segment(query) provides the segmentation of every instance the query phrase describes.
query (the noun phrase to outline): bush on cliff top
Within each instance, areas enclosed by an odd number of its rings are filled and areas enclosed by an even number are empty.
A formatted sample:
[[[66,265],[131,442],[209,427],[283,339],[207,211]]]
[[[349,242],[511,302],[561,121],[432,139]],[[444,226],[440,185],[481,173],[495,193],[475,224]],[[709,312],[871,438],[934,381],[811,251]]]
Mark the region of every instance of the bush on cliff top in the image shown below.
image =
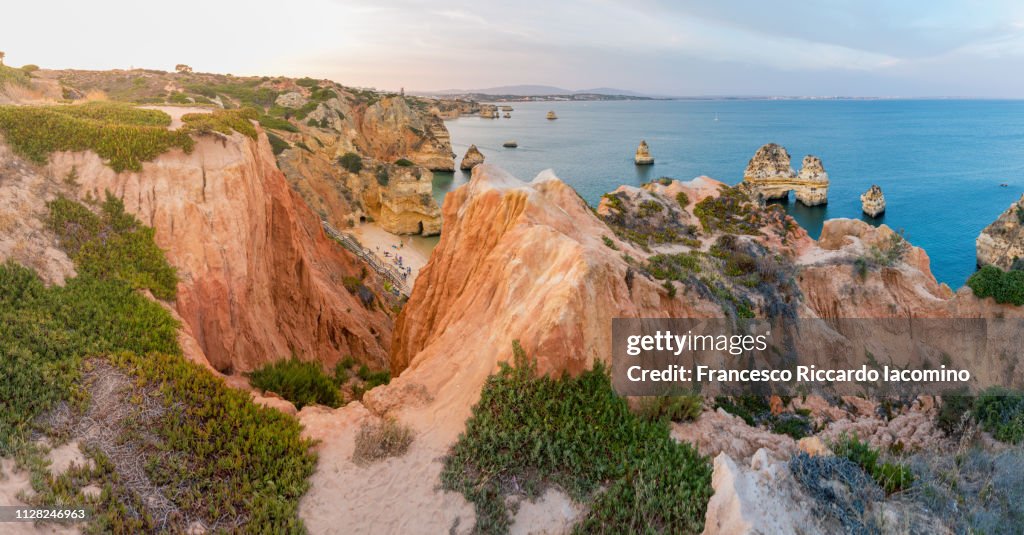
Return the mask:
[[[576,529],[580,532],[636,533],[644,532],[697,533],[702,530],[707,502],[711,495],[709,463],[688,444],[675,443],[663,421],[648,421],[631,413],[625,401],[613,392],[607,371],[600,364],[576,377],[554,378],[536,375],[536,369],[516,342],[514,346],[514,367],[502,363],[500,370],[488,379],[463,433],[445,461],[441,478],[444,488],[461,492],[476,505],[478,533],[507,533],[510,522],[504,496],[518,491],[537,498],[547,486],[558,485],[576,500],[591,502],[589,514]]]
[[[966,283],[979,298],[993,297],[997,303],[1006,304],[1012,304],[1018,306],[1024,305],[1024,271],[1014,270],[1005,272],[994,266],[988,265],[983,267],[971,276]]]
[[[348,152],[337,159],[340,166],[352,173],[358,173],[363,169],[362,159],[359,155],[353,152]]]

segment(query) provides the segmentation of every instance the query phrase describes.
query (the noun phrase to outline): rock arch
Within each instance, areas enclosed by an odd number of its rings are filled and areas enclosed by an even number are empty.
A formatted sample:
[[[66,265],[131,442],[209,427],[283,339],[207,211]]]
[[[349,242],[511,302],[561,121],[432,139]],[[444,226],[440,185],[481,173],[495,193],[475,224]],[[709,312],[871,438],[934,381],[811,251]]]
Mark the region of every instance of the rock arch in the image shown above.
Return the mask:
[[[750,160],[744,174],[744,182],[764,200],[787,198],[790,191],[794,191],[798,201],[808,206],[826,204],[829,184],[829,179],[819,157],[811,155],[805,156],[799,174],[793,171],[790,156],[784,147],[772,142],[761,147]]]

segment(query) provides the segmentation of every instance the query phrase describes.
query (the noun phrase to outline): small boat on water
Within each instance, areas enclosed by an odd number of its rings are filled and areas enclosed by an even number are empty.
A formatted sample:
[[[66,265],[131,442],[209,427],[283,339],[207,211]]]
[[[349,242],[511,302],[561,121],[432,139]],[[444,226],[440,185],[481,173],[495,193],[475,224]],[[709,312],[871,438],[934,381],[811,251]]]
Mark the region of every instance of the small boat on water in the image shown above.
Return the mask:
[[[503,117],[507,119],[510,118],[511,118],[511,114],[507,112],[505,113],[504,113]]]
[[[555,120],[558,118],[554,111],[549,111],[546,116],[547,119],[550,120]]]
[[[514,140],[509,140],[503,143],[503,147],[508,148],[517,148],[518,146],[517,142]]]
[[[1008,187],[1008,183],[1002,183],[1001,182],[1000,187]]]
[[[714,119],[715,122],[718,122],[719,120],[718,112],[717,114],[716,112]]]

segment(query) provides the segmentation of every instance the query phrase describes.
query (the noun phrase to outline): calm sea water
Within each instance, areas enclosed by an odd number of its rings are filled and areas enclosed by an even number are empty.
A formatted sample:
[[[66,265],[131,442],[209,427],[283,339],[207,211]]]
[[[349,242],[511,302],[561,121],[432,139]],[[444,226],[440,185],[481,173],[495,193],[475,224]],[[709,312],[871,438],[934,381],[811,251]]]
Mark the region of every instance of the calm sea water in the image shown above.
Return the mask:
[[[862,218],[859,196],[873,183],[882,186],[888,204],[885,216],[870,222],[904,230],[911,242],[927,249],[937,279],[958,288],[975,269],[975,239],[980,231],[1020,196],[1024,186],[1024,101],[977,101],[955,100],[923,101],[878,100],[874,101],[654,101],[514,103],[511,119],[461,118],[447,122],[459,162],[470,144],[476,144],[490,162],[527,181],[548,167],[594,205],[602,195],[623,184],[638,185],[662,176],[686,180],[703,174],[733,185],[741,180],[745,166],[758,147],[771,141],[787,147],[797,171],[805,154],[820,156],[831,180],[828,206],[808,208],[794,201],[785,204],[788,211],[816,238],[825,218]],[[434,194],[440,201],[446,192],[468,181],[469,173],[435,173]],[[640,140],[646,138],[657,164],[637,168],[631,160]],[[517,149],[502,148],[503,142],[514,138],[519,144]],[[559,120],[545,120],[547,110],[555,110]]]

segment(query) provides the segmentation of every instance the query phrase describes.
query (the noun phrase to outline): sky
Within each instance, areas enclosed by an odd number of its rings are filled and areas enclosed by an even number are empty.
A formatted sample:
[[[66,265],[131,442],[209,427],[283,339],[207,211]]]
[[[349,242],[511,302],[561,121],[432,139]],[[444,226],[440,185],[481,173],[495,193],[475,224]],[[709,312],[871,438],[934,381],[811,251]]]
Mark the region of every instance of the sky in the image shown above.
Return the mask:
[[[8,65],[37,64],[45,68],[104,69],[138,67],[172,70],[176,63],[189,63],[196,71],[254,75],[313,76],[355,86],[412,90],[474,89],[517,84],[553,85],[573,90],[610,87],[661,95],[891,96],[896,97],[946,96],[1024,98],[1024,1],[877,0],[747,0],[689,1],[646,0],[394,1],[383,0],[219,1],[132,2],[17,0],[0,8],[6,22],[0,41]]]

